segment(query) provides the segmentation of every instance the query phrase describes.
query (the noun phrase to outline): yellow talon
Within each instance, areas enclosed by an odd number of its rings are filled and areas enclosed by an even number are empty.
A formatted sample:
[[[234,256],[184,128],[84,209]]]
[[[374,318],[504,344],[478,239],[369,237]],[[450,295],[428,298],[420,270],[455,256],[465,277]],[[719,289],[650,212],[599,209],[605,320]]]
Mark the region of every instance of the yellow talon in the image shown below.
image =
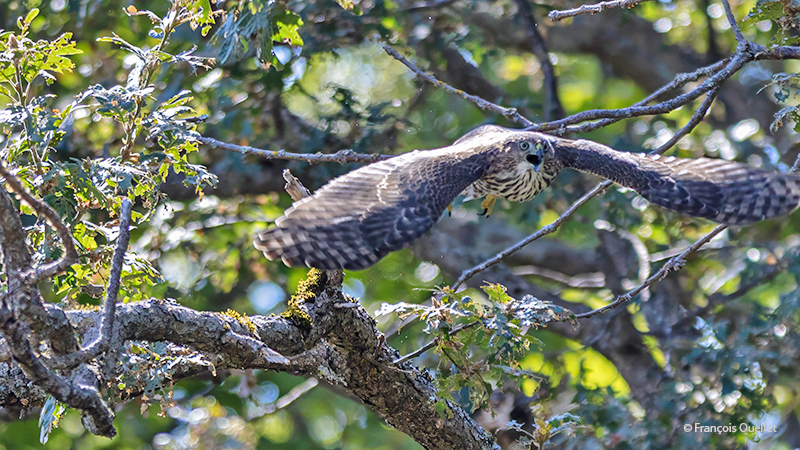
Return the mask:
[[[448,212],[448,216],[451,217],[452,215],[452,211],[453,205],[452,203],[446,208]]]
[[[480,205],[483,211],[480,215],[485,216],[483,217],[488,217],[492,214],[493,208],[497,199],[498,198],[492,195],[487,195]]]

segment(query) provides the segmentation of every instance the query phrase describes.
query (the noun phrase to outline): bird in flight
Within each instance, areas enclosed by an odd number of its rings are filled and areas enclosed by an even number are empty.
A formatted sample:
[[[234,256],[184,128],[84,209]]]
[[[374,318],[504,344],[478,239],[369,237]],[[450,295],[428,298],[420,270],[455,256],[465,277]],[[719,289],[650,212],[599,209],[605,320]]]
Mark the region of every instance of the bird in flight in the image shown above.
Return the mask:
[[[449,146],[435,150],[415,151],[365,166],[332,180],[311,196],[298,201],[274,222],[276,227],[259,232],[253,243],[270,261],[279,258],[288,266],[304,265],[315,268],[360,270],[369,267],[389,253],[408,246],[432,227],[460,193],[468,199],[485,197],[482,206],[486,215],[490,213],[495,200],[501,198],[516,202],[528,201],[548,186],[562,169],[569,168],[603,177],[635,191],[650,202],[687,215],[704,218],[728,225],[742,225],[790,213],[800,205],[800,177],[751,167],[740,163],[708,158],[688,159],[622,152],[588,140],[569,140],[535,132],[510,129],[492,125],[484,125],[468,133]]]

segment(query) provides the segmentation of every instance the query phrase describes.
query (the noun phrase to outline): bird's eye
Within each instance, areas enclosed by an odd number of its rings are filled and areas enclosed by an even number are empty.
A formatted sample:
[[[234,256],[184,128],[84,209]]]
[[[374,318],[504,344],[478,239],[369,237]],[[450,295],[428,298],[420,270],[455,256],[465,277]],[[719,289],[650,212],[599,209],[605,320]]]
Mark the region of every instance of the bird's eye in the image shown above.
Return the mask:
[[[530,147],[531,146],[529,142],[525,141],[523,141],[519,143],[519,148],[524,151],[527,151]]]
[[[537,154],[529,154],[526,156],[526,160],[531,164],[536,166],[537,165],[541,164],[542,160],[541,156]]]

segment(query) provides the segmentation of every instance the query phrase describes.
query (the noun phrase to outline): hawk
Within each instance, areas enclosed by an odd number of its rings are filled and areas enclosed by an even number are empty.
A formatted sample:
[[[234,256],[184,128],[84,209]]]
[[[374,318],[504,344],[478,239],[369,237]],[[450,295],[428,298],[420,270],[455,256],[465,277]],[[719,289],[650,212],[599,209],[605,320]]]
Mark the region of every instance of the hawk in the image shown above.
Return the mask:
[[[488,216],[497,197],[516,202],[528,201],[548,186],[562,169],[570,168],[600,176],[635,191],[650,202],[682,213],[730,225],[742,225],[790,213],[800,205],[800,177],[754,168],[744,164],[709,158],[688,159],[621,152],[588,140],[569,140],[535,132],[485,125],[468,133],[447,147],[425,151],[415,151],[362,167],[329,182],[314,194],[295,203],[275,223],[276,227],[259,232],[253,243],[270,261],[280,257],[287,266],[304,265],[321,269],[365,269],[389,253],[406,247],[429,230],[458,195],[463,193],[468,199],[485,197],[482,206]]]

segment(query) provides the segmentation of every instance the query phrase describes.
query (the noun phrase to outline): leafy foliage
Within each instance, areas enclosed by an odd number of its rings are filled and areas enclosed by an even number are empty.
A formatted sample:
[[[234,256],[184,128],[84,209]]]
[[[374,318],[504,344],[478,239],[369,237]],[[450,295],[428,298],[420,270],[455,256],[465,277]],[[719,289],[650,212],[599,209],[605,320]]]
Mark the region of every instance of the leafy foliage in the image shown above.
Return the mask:
[[[563,308],[537,299],[529,295],[517,300],[509,296],[502,285],[493,284],[482,287],[489,297],[487,302],[475,301],[463,292],[455,293],[448,288],[437,290],[432,298],[432,305],[401,303],[392,304],[384,303],[376,315],[398,314],[400,320],[406,320],[415,315],[427,324],[424,333],[433,334],[437,344],[435,349],[442,357],[436,377],[441,393],[454,393],[466,387],[473,408],[492,406],[487,402],[494,389],[501,389],[506,380],[514,380],[518,383],[536,375],[521,368],[518,360],[532,350],[531,343],[541,346],[541,342],[527,334],[531,328],[536,329],[554,321],[569,321],[573,315]],[[452,394],[446,394],[446,398],[453,400]]]
[[[780,27],[780,33],[773,36],[773,43],[776,45],[794,45],[800,42],[794,34],[790,30],[800,27],[800,18],[798,18],[798,10],[793,6],[783,2],[772,0],[758,0],[756,4],[745,19],[753,23],[766,20],[772,21]]]
[[[772,45],[797,45],[800,41],[792,30],[800,27],[799,9],[782,2],[769,0],[759,0],[745,19],[751,23],[762,21],[772,21],[780,27],[780,33],[774,36]],[[797,95],[798,82],[800,75],[796,73],[777,73],[772,76],[772,81],[767,87],[773,85],[777,88],[773,94],[778,103],[786,103]],[[784,107],[775,114],[774,119],[770,127],[771,131],[775,132],[784,125],[785,121],[790,120],[795,123],[794,131],[800,131],[800,113],[798,113],[797,105]]]
[[[227,15],[227,19],[220,27],[215,35],[215,39],[220,45],[219,59],[222,64],[240,58],[252,48],[255,49],[256,58],[265,70],[274,65],[280,68],[288,62],[283,52],[277,52],[274,46],[277,43],[299,50],[303,45],[303,40],[298,32],[303,23],[302,19],[296,14],[279,5],[273,0],[248,0]]]

